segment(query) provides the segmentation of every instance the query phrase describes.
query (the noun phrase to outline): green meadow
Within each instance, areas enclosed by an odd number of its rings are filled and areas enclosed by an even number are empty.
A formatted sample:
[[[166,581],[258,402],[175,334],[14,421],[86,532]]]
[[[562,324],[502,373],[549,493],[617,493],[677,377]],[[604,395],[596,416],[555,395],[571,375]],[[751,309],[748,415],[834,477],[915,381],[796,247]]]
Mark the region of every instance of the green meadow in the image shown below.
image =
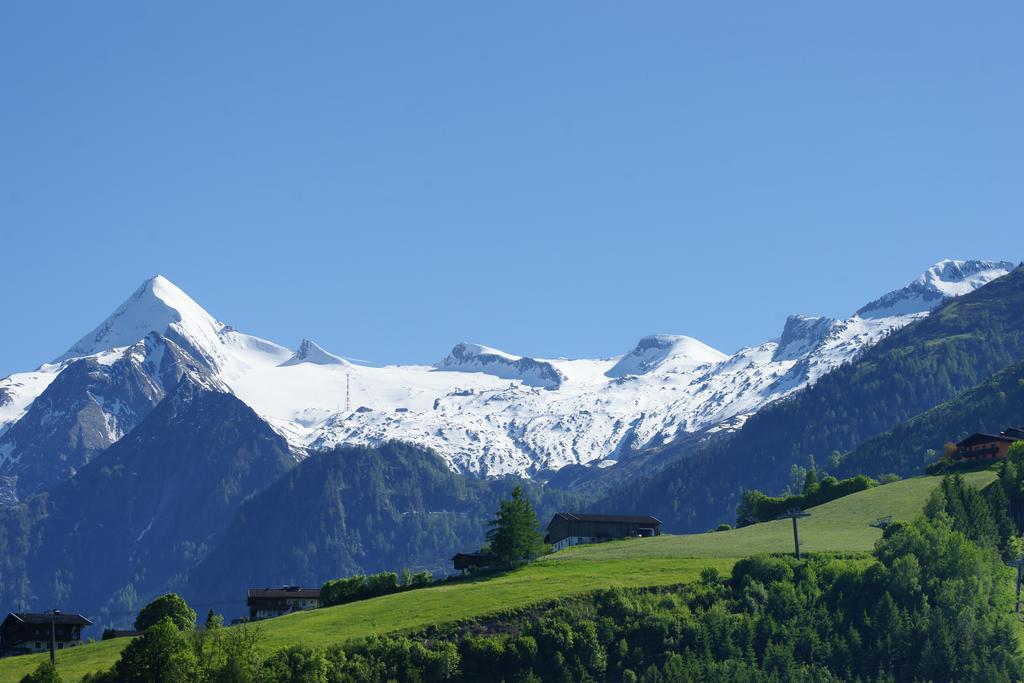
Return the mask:
[[[507,573],[455,581],[431,587],[260,622],[260,648],[267,653],[292,644],[323,646],[373,634],[416,631],[431,625],[457,622],[603,588],[676,585],[696,579],[707,566],[727,573],[736,560],[757,553],[793,552],[792,522],[780,520],[729,531],[687,535],[668,535],[571,548],[545,557],[528,566]],[[942,480],[938,477],[920,477],[871,488],[808,510],[812,515],[799,521],[802,552],[869,552],[882,532],[869,525],[881,516],[905,521],[919,514],[931,490]],[[58,654],[58,666],[66,682],[79,680],[84,674],[112,666],[128,639],[87,644]],[[38,665],[48,654],[0,659],[0,681],[15,681]],[[965,474],[966,479],[979,488],[995,479],[992,471]]]

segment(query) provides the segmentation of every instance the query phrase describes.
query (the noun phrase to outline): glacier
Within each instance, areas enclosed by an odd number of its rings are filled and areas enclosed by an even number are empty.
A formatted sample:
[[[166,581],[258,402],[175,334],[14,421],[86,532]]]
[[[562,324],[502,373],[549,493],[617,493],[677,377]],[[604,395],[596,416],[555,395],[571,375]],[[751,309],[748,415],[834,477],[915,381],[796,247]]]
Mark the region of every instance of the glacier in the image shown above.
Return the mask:
[[[114,313],[57,359],[31,372],[17,373],[0,380],[0,476],[9,475],[21,456],[10,431],[58,376],[83,358],[107,366],[135,353],[139,372],[150,372],[155,385],[166,391],[155,368],[166,348],[195,362],[183,371],[219,390],[232,392],[287,439],[297,459],[312,450],[347,443],[376,445],[389,440],[403,440],[434,449],[454,470],[484,476],[516,475],[539,478],[568,465],[608,466],[633,452],[668,444],[679,439],[736,429],[763,406],[797,392],[895,330],[926,315],[946,298],[966,294],[1015,268],[1011,261],[945,260],[931,267],[908,285],[878,298],[845,319],[790,315],[779,337],[726,355],[690,336],[662,334],[646,336],[622,356],[600,359],[530,358],[471,343],[458,343],[447,357],[431,365],[369,365],[349,361],[306,339],[294,350],[238,331],[215,318],[178,287],[160,275],[146,281]],[[94,402],[108,414],[111,441],[120,437],[117,398]]]

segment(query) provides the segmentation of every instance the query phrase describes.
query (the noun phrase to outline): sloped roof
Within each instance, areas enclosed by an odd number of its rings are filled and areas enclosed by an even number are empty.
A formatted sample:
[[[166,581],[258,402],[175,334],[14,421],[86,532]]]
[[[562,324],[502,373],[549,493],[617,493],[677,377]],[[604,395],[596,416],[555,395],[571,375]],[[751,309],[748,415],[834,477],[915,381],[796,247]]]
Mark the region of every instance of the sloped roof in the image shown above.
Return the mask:
[[[256,598],[279,599],[320,599],[320,588],[312,588],[285,587],[283,588],[271,588],[255,589],[251,588],[247,590],[247,596],[249,599]]]
[[[996,441],[1007,442],[1012,442],[1020,440],[1002,435],[996,435],[978,432],[970,435],[956,444],[958,446],[965,446],[977,443],[983,443]]]
[[[74,613],[58,613],[52,617],[47,613],[16,613],[10,612],[3,622],[6,623],[10,620],[28,624],[49,624],[52,622],[61,625],[72,625],[87,626],[93,624],[90,620],[80,614]]]
[[[645,515],[619,515],[599,514],[564,512],[559,512],[555,514],[555,518],[560,517],[568,521],[603,523],[619,523],[653,525],[660,525],[663,523],[653,516]]]

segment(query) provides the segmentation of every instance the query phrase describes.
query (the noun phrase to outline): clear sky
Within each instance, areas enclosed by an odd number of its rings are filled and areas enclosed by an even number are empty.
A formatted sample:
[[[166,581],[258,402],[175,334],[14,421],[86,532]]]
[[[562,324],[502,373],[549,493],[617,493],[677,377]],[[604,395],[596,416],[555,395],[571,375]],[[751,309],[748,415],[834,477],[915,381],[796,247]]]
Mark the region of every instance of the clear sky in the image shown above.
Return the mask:
[[[145,277],[162,272],[227,324],[293,347],[306,336],[338,354],[382,362],[434,362],[462,339],[536,356],[609,356],[626,351],[645,333],[687,333],[728,352],[777,335],[788,313],[844,315],[945,257],[1024,259],[1024,2],[553,2],[538,3],[424,2],[46,2],[11,0],[0,11],[0,376],[56,357],[115,308]]]

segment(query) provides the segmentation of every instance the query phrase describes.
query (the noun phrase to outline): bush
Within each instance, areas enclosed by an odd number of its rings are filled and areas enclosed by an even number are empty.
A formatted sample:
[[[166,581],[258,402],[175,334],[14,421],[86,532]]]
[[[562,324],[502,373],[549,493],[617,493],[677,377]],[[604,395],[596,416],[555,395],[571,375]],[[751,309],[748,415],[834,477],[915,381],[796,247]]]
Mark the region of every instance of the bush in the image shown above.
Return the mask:
[[[737,510],[737,526],[744,526],[752,520],[759,522],[773,520],[793,508],[804,509],[825,503],[875,486],[877,482],[864,475],[858,475],[841,481],[832,476],[824,477],[821,481],[811,484],[806,492],[798,495],[775,497],[766,496],[758,491],[745,491]]]
[[[411,574],[405,570],[401,583],[397,574],[393,572],[384,572],[368,575],[357,575],[325,582],[321,589],[321,602],[323,606],[333,606],[428,586],[433,580],[431,573],[427,571]]]
[[[196,612],[189,607],[183,598],[173,593],[168,593],[153,600],[141,610],[135,622],[135,630],[144,631],[165,619],[169,619],[180,630],[190,630],[195,628],[196,620]]]
[[[56,668],[48,661],[42,663],[32,672],[26,675],[21,679],[20,683],[59,683],[63,680]]]

